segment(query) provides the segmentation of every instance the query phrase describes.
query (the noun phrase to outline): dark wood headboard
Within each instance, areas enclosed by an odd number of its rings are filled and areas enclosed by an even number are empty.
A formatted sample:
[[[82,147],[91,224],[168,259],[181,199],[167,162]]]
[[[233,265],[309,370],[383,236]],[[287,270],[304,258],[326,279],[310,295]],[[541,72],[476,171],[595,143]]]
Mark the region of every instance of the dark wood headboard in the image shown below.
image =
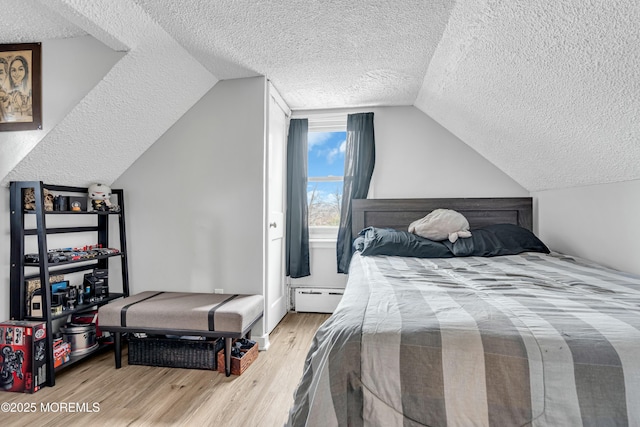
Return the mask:
[[[456,210],[465,216],[469,222],[471,230],[491,224],[506,223],[518,225],[529,230],[533,231],[532,198],[524,197],[522,198],[441,198],[419,199],[353,199],[352,204],[352,235],[354,239],[362,229],[371,226],[382,228],[392,228],[400,230],[407,230],[410,223],[425,216],[432,211],[439,208]]]

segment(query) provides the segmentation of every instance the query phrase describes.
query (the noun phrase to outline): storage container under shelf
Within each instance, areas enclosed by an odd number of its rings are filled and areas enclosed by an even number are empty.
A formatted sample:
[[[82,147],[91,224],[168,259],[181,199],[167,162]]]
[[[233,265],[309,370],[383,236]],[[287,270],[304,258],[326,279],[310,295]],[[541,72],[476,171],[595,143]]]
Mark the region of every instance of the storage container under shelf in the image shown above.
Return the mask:
[[[258,357],[259,352],[257,343],[249,340],[241,339],[240,341],[244,343],[248,343],[253,345],[247,350],[242,352],[240,357],[231,356],[231,364],[230,371],[232,375],[241,375]],[[225,372],[224,349],[220,349],[217,354],[217,368],[218,372],[223,373]],[[239,340],[233,340],[234,345]]]
[[[345,289],[333,288],[296,288],[295,293],[295,311],[301,312],[333,313],[341,299]]]
[[[224,339],[219,338],[215,340],[197,340],[162,338],[151,337],[143,338],[130,337],[128,348],[128,364],[133,365],[142,365],[194,369],[218,370],[216,353],[224,347]]]

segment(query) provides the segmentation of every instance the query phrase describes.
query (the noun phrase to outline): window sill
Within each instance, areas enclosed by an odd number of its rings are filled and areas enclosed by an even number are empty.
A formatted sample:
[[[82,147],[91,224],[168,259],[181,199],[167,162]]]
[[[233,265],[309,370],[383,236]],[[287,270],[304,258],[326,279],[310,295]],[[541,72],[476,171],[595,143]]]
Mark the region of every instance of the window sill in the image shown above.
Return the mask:
[[[315,236],[310,236],[309,238],[309,242],[312,243],[337,243],[337,237],[335,238],[331,238]]]
[[[309,239],[310,245],[318,247],[319,246],[325,247],[330,246],[335,247],[337,240],[338,231],[338,227],[332,226],[310,226],[309,229]]]
[[[310,248],[321,249],[333,249],[335,250],[337,242],[337,238],[311,238],[310,236],[309,243]]]

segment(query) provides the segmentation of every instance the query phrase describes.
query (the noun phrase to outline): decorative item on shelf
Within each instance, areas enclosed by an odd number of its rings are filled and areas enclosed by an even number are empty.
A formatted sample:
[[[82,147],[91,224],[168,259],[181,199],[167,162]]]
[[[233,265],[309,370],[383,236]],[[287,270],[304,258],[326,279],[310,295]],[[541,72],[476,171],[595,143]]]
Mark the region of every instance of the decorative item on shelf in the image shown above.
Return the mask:
[[[96,244],[94,245],[86,245],[82,247],[69,248],[49,249],[47,253],[47,259],[49,263],[56,263],[68,261],[73,261],[91,259],[101,256],[107,256],[120,253],[119,249],[115,248],[103,248],[101,244]],[[39,260],[39,253],[29,253],[24,255],[24,263],[38,264]]]
[[[66,293],[63,289],[59,291],[53,292],[51,295],[52,299],[51,303],[53,308],[53,305],[60,306],[60,310],[62,310],[62,308],[66,303]]]
[[[72,310],[76,307],[77,299],[77,291],[76,287],[69,287],[65,289],[65,304],[64,309]]]
[[[84,288],[84,302],[90,302],[99,301],[109,296],[108,281],[108,269],[95,269],[90,273],[86,273],[84,276],[84,280],[83,284]]]
[[[120,209],[118,205],[112,204],[110,200],[112,193],[112,191],[110,187],[104,184],[96,183],[89,186],[88,191],[89,199],[91,199],[92,211],[113,212],[119,212]]]
[[[25,294],[27,316],[36,317],[42,317],[43,314],[41,305],[42,301],[40,290],[40,279],[39,278],[26,280]],[[49,276],[49,282],[52,284],[62,282],[65,280],[63,275],[54,274]],[[36,307],[36,313],[33,312],[34,307]]]
[[[83,286],[78,286],[77,288],[76,286],[77,304],[79,305],[83,305],[84,303],[84,290]]]
[[[37,288],[32,294],[28,304],[28,316],[36,317],[40,318],[43,317],[42,305],[42,301],[41,288]]]
[[[53,283],[51,284],[52,292],[53,293],[60,291],[65,291],[67,287],[68,289],[69,284],[69,280],[62,280],[64,281],[60,281]]]
[[[54,211],[65,211],[69,210],[69,198],[68,196],[56,195],[54,198]]]
[[[52,303],[51,306],[51,314],[54,315],[59,315],[63,313],[63,305],[59,303]]]
[[[35,202],[35,192],[33,188],[27,188],[24,192],[24,210],[35,210],[36,203]],[[54,205],[54,195],[50,193],[47,189],[44,189],[44,207],[45,211],[53,211]]]
[[[69,196],[69,209],[74,212],[86,211],[87,209],[87,201],[86,197],[74,196]]]

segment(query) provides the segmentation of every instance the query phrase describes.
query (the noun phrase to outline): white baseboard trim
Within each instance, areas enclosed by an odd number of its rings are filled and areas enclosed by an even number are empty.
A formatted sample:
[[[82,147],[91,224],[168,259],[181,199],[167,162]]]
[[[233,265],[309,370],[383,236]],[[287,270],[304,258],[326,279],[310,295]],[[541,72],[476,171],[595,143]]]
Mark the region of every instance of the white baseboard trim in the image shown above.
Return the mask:
[[[257,342],[260,351],[267,351],[270,346],[269,336],[270,335],[266,334],[265,335],[258,337],[256,337],[252,335],[251,339]]]

